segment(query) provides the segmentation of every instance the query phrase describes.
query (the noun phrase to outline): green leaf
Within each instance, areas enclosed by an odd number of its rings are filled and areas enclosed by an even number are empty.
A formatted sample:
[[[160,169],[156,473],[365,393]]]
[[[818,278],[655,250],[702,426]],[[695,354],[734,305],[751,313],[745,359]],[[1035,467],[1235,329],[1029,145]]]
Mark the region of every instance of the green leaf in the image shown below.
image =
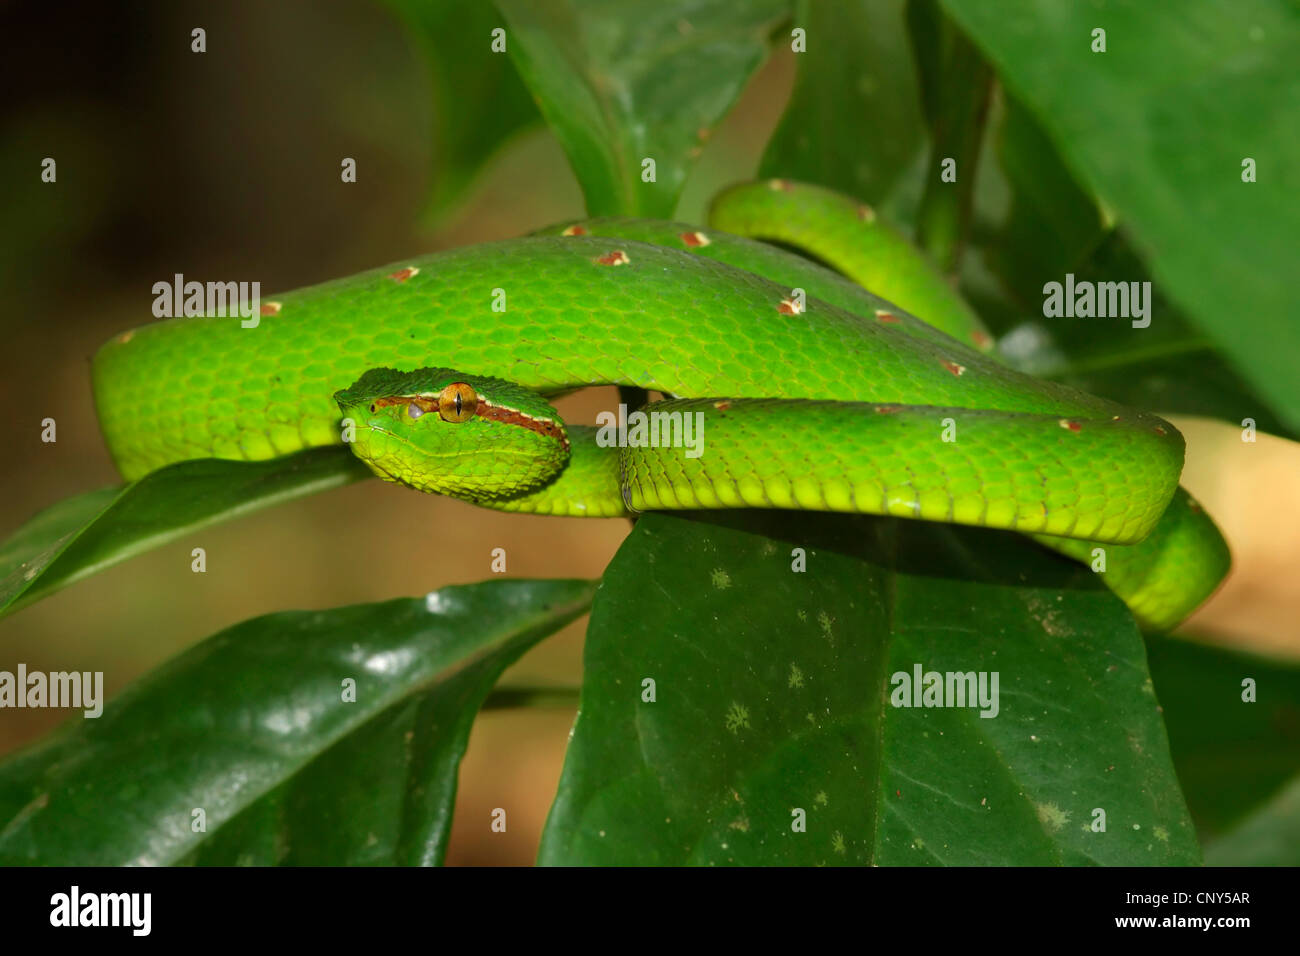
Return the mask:
[[[1300,866],[1300,776],[1290,782],[1274,799],[1222,838],[1209,844],[1206,849],[1206,864],[1217,866]]]
[[[209,459],[189,461],[163,468],[123,487],[100,489],[67,499],[36,515],[0,546],[0,617],[42,598],[67,585],[194,530],[286,501],[370,477],[371,472],[344,447],[309,450],[295,455],[254,463]]]
[[[795,25],[806,30],[807,52],[796,55],[797,73],[793,94],[761,161],[759,176],[797,179],[828,186],[872,203],[880,202],[915,159],[924,141],[912,59],[905,38],[903,11],[905,0],[857,0],[835,4],[802,0],[796,6]]]
[[[285,612],[252,619],[211,637],[125,690],[97,719],[74,718],[52,738],[0,764],[0,864],[68,865],[208,863],[437,863],[443,858],[458,770],[473,715],[501,671],[532,645],[587,610],[594,588],[590,582],[501,580],[444,588],[425,597],[316,612]],[[355,680],[355,702],[344,702],[342,689],[347,679]],[[194,832],[195,809],[206,814],[206,832]]]
[[[1194,864],[1200,855],[1170,760],[1138,633],[1128,611],[1085,570],[1012,535],[930,524],[815,514],[728,514],[689,519],[667,514],[643,515],[609,567],[593,608],[587,643],[582,700],[559,789],[543,838],[540,861],[549,864]],[[894,708],[895,673],[911,675],[915,665],[938,672],[998,672],[998,716],[983,719],[975,708]],[[1094,807],[1106,810],[1107,832],[1091,832]],[[807,812],[807,832],[792,832],[795,810]],[[795,548],[806,549],[807,571],[794,572]],[[654,681],[654,702],[643,702],[647,679]]]
[[[1149,644],[1148,657],[1152,675],[1164,712],[1174,763],[1195,822],[1204,840],[1213,837],[1238,823],[1300,773],[1300,666],[1173,639],[1153,639]],[[1256,702],[1244,702],[1244,679],[1255,681]]]
[[[508,44],[510,55],[569,159],[585,195],[588,214],[672,218],[688,171],[705,139],[736,100],[746,81],[766,55],[768,34],[788,12],[788,0],[641,0],[496,0],[509,25]],[[643,160],[655,161],[655,182],[643,182]]]
[[[1103,8],[1045,0],[943,0],[944,7],[995,63],[1009,89],[1034,113],[1080,182],[1112,209],[1130,232],[1164,292],[1208,335],[1289,426],[1300,427],[1300,380],[1293,363],[1300,350],[1300,325],[1295,324],[1291,283],[1295,236],[1300,234],[1300,140],[1293,123],[1300,107],[1293,52],[1300,43],[1300,8],[1284,0],[1243,0],[1231,4],[1202,0],[1171,4],[1118,0]],[[1092,53],[1093,29],[1106,30],[1106,53]],[[1258,182],[1242,182],[1243,159],[1255,160]]]
[[[491,653],[435,685],[388,709],[329,749],[273,791],[241,812],[186,860],[199,865],[440,865],[445,854],[455,801],[459,767],[475,717],[502,671],[547,632],[538,630],[531,639]]]
[[[1206,416],[1236,423],[1252,417],[1261,430],[1278,435],[1294,435],[1268,408],[1256,392],[1218,353],[1216,344],[1199,331],[1153,283],[1152,314],[1157,317],[1147,329],[1137,329],[1124,319],[1043,318],[1044,284],[1063,281],[1068,272],[1081,281],[1150,281],[1150,272],[1134,252],[1124,234],[1106,228],[1101,210],[1076,182],[1053,143],[1027,109],[1010,96],[996,137],[1001,171],[1013,193],[1009,215],[984,237],[985,264],[1003,285],[1001,291],[976,293],[982,316],[1004,336],[1002,346],[1007,358],[1022,371],[1056,380],[1130,406],[1159,413]]]
[[[491,32],[506,25],[487,0],[386,0],[421,48],[431,74],[434,105],[434,173],[429,215],[435,218],[446,213],[463,196],[487,162],[509,139],[539,119],[537,110],[507,56],[491,52]]]

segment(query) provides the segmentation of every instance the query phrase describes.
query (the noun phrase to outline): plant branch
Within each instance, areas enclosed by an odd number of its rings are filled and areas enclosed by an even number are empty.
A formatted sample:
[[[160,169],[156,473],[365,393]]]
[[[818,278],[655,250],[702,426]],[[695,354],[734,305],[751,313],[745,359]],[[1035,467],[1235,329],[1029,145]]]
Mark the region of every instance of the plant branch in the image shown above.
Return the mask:
[[[933,79],[934,99],[929,110],[931,121],[931,155],[924,194],[918,211],[916,240],[947,276],[956,275],[971,225],[976,174],[995,74],[972,43],[945,18],[935,39],[941,44],[939,75]]]

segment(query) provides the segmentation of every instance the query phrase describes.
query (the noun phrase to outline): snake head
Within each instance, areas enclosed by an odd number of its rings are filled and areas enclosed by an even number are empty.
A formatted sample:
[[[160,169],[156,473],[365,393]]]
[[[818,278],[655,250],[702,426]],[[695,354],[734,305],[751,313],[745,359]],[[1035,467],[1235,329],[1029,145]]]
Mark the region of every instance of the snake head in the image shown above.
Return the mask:
[[[424,368],[408,372],[382,368],[368,370],[351,386],[333,395],[343,417],[343,434],[355,454],[383,479],[405,483],[422,491],[448,495],[473,502],[498,501],[536,490],[561,472],[569,459],[569,442],[563,421],[550,404],[530,389],[496,378],[470,375],[448,368]]]

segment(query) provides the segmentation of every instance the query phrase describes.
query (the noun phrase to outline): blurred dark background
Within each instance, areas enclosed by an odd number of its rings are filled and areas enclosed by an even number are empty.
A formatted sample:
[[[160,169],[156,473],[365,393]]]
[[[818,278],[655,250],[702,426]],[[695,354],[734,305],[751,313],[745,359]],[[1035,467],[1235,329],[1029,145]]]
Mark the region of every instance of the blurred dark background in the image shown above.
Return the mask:
[[[71,495],[119,481],[101,441],[90,392],[89,359],[108,336],[151,320],[152,284],[174,275],[260,281],[265,295],[437,249],[508,236],[583,213],[580,192],[557,145],[539,124],[501,144],[468,195],[436,220],[425,212],[439,169],[429,71],[418,46],[385,4],[363,0],[224,0],[220,2],[10,3],[0,8],[4,100],[0,108],[0,283],[0,396],[3,400],[0,534],[8,535],[37,511]],[[188,645],[247,617],[283,609],[323,607],[409,595],[488,577],[491,549],[504,547],[511,576],[598,576],[627,532],[626,522],[510,516],[369,481],[199,532],[106,571],[0,623],[0,669],[103,670],[109,694]],[[1237,440],[1237,430],[1178,420],[1190,439],[1187,481],[1224,526],[1238,556],[1235,580],[1191,626],[1240,644],[1290,653],[1300,650],[1300,611],[1293,582],[1300,544],[1275,531],[1300,525],[1300,515],[1278,515],[1267,484],[1289,488],[1298,470],[1294,448],[1262,438],[1256,476],[1216,472],[1216,443]],[[572,709],[487,712],[476,726],[465,762],[449,863],[530,863],[559,772]],[[713,190],[751,175],[787,100],[793,77],[792,55],[781,50],[758,72],[738,107],[706,145],[678,217],[698,221]],[[584,619],[528,656],[504,678],[509,685],[578,685]],[[0,755],[48,731],[66,716],[60,711],[0,711]],[[565,417],[582,421],[610,399],[587,394],[566,400]],[[489,832],[491,808],[508,808],[508,833]],[[190,550],[207,549],[207,573],[190,572]],[[40,421],[57,420],[58,443],[40,442]],[[357,160],[357,183],[340,182],[342,158]],[[41,183],[41,160],[57,160],[57,184]],[[207,53],[191,53],[191,29],[207,31]]]

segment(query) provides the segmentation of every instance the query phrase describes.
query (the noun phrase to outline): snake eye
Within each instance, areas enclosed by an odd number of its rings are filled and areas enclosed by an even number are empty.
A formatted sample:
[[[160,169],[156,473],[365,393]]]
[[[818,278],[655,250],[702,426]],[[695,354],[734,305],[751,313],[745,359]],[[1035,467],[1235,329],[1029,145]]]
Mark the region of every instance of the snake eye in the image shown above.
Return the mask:
[[[369,411],[372,413],[376,413],[377,405],[373,402],[369,407]]]
[[[413,402],[408,405],[407,411],[409,416],[413,419],[417,419],[424,414],[424,410],[419,407],[416,403]]]
[[[473,417],[477,409],[479,399],[473,388],[467,384],[462,382],[451,384],[445,387],[438,397],[438,412],[443,420],[454,423],[461,423]]]

